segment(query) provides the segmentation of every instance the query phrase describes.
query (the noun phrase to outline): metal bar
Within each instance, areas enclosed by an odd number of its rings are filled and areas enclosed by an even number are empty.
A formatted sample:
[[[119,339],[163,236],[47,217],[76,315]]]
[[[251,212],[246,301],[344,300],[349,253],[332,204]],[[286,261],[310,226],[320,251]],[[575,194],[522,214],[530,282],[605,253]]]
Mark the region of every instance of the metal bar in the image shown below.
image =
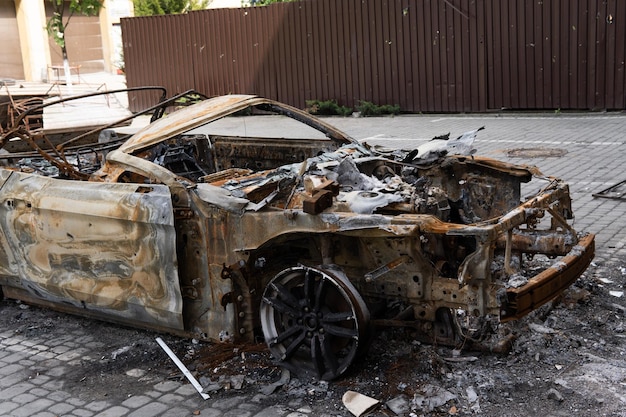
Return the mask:
[[[203,392],[203,388],[200,384],[185,366],[177,357],[160,337],[156,337],[156,341],[183,373],[194,387],[197,390],[204,400],[211,398],[209,395]]]
[[[593,193],[592,196],[596,198],[606,198],[619,200],[622,199],[626,199],[626,193],[619,191],[620,187],[626,185],[626,179],[601,191],[597,193]]]

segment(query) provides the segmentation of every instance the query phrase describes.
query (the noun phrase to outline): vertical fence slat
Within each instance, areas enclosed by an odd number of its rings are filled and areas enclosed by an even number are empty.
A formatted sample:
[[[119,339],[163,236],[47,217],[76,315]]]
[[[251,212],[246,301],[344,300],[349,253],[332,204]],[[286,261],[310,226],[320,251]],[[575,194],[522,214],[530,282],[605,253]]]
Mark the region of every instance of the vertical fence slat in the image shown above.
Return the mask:
[[[510,0],[302,0],[298,2],[242,9],[196,11],[188,14],[121,19],[127,80],[129,87],[144,85],[164,85],[171,94],[192,88],[209,95],[236,93],[258,94],[303,107],[308,99],[334,99],[344,105],[355,106],[360,99],[382,104],[400,104],[404,112],[477,112],[489,109],[623,109],[625,105],[626,71],[626,2],[618,0]],[[140,109],[155,100],[150,93],[131,94],[131,109]]]
[[[615,67],[608,69],[614,72],[615,85],[611,90],[612,98],[608,104],[611,108],[622,109],[626,108],[626,94],[625,90],[626,82],[626,23],[625,19],[617,19],[618,16],[626,16],[626,2],[622,1],[616,1],[616,11],[611,24],[616,41],[615,54]]]

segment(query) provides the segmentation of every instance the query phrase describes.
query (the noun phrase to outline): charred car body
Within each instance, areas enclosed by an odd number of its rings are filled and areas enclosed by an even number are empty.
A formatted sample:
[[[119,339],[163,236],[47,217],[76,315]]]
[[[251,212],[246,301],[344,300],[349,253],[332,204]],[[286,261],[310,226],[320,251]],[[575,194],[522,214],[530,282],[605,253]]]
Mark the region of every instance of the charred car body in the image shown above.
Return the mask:
[[[0,281],[5,296],[114,321],[214,341],[253,341],[261,332],[273,355],[282,365],[326,379],[339,377],[366,347],[372,324],[413,327],[428,340],[452,344],[462,342],[463,334],[456,322],[458,310],[467,311],[467,317],[497,317],[501,322],[519,318],[560,294],[586,269],[594,254],[594,236],[577,234],[567,222],[572,216],[568,186],[557,178],[545,177],[534,168],[513,165],[473,155],[473,131],[455,139],[438,139],[412,150],[378,149],[356,141],[322,121],[289,106],[254,96],[232,95],[205,100],[156,120],[118,146],[94,153],[88,173],[58,150],[37,152],[59,168],[57,178],[19,167],[15,155],[0,173]],[[252,109],[271,128],[280,121],[298,122],[271,138],[250,134],[246,116],[232,116]],[[553,259],[542,271],[526,269],[527,258],[540,254]],[[539,191],[522,202],[521,184],[534,180],[543,184]],[[11,135],[28,141],[17,129]],[[307,127],[320,136],[308,136]]]

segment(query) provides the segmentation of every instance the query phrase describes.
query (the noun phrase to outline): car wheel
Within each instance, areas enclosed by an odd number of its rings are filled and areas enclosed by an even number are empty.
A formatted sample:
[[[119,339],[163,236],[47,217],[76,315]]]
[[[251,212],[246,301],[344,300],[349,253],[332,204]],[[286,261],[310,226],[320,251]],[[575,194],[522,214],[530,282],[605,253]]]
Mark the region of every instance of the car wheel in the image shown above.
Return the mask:
[[[369,338],[369,311],[361,296],[344,273],[335,266],[323,266],[316,268],[299,266],[286,269],[275,276],[266,287],[261,303],[261,322],[265,339],[272,354],[284,367],[298,374],[313,375],[320,379],[329,380],[336,378],[343,374],[354,360],[363,352]]]

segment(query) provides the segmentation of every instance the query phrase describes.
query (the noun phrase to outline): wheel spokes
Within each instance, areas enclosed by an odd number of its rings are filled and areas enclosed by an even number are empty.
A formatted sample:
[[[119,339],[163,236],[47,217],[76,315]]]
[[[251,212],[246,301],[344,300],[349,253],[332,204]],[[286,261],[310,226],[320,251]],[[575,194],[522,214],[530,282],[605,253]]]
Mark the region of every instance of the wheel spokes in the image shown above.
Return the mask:
[[[263,297],[262,301],[272,306],[275,310],[279,312],[290,316],[294,318],[298,318],[300,314],[298,309],[294,308],[280,300],[281,299],[275,298]]]
[[[269,341],[269,344],[274,345],[279,344],[281,343],[300,332],[304,333],[304,329],[300,326],[292,326],[272,340]]]
[[[296,297],[286,288],[282,285],[275,282],[270,283],[270,287],[274,289],[278,294],[283,301],[290,306],[295,309],[299,309],[300,303]]]
[[[369,312],[363,300],[345,275],[335,267],[326,267],[314,268],[301,266],[287,269],[276,275],[266,288],[261,305],[261,322],[265,338],[272,353],[283,365],[297,373],[307,372],[323,379],[332,379],[342,375],[362,349],[364,343],[360,343],[360,338],[367,340],[366,336],[369,320]]]
[[[286,349],[281,359],[282,360],[284,361],[289,359],[303,343],[305,339],[307,333],[303,332],[296,338],[296,339],[292,341]]]
[[[357,337],[358,333],[357,329],[338,326],[327,324],[326,323],[323,327],[326,333],[342,338],[347,339],[352,339]]]
[[[330,312],[332,313],[327,313],[323,315],[322,322],[325,323],[329,323],[346,321],[355,319],[354,314],[351,312]]]

